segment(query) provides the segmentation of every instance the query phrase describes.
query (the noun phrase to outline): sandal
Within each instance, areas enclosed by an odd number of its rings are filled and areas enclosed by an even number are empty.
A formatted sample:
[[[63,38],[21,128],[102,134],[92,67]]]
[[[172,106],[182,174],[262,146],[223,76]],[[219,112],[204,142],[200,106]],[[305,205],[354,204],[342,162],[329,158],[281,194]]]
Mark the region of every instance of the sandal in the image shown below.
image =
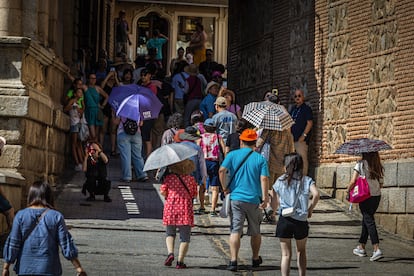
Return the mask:
[[[199,209],[194,211],[194,214],[197,215],[201,215],[205,214],[205,208],[199,208]]]

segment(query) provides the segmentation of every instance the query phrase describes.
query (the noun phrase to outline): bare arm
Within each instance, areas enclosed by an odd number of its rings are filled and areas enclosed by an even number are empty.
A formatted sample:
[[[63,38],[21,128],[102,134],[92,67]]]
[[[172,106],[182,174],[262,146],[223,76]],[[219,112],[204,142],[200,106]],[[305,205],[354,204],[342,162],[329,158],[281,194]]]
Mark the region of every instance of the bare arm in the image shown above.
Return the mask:
[[[358,177],[359,177],[359,173],[355,170],[354,171],[352,177],[349,184],[348,183],[347,192],[348,194],[350,191],[354,186]]]
[[[312,120],[308,120],[304,131],[302,135],[300,136],[299,141],[303,142],[304,141],[306,137],[303,135],[305,134],[307,135],[310,131],[313,125],[313,121]]]
[[[225,181],[227,168],[221,166],[219,170],[219,176],[220,182],[223,190],[227,195],[228,191],[228,188],[229,187],[225,186]]]
[[[98,93],[104,97],[104,101],[100,107],[103,108],[107,103],[108,99],[108,95],[100,86],[96,86],[96,91],[97,89]]]
[[[319,192],[316,186],[314,184],[310,186],[310,191],[312,195],[311,204],[309,205],[308,212],[308,218],[311,218],[313,211],[319,200],[320,196]]]
[[[74,258],[76,259],[72,259],[71,262],[75,268],[77,273],[77,275],[81,276],[85,276],[87,275],[85,271],[83,269],[78,258]]]
[[[265,176],[261,176],[260,178],[262,191],[262,199],[261,197],[262,202],[260,206],[261,208],[265,208],[267,206],[268,200],[268,191],[269,181],[269,177]]]

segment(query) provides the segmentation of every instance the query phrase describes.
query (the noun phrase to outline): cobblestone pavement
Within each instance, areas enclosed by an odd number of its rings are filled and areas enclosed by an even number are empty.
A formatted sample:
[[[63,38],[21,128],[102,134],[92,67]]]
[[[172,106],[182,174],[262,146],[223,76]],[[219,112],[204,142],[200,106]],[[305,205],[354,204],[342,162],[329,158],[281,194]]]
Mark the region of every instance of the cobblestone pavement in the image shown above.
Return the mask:
[[[280,275],[280,249],[278,239],[274,237],[275,225],[264,223],[261,228],[263,235],[261,252],[264,262],[259,268],[252,270],[249,240],[248,236],[242,237],[238,273],[226,272],[226,264],[229,259],[229,248],[228,244],[229,228],[229,220],[207,215],[196,216],[196,227],[193,228],[189,252],[185,261],[189,268],[184,270],[178,270],[173,267],[164,267],[163,263],[166,256],[164,228],[162,224],[162,197],[158,194],[159,183],[120,183],[120,168],[119,159],[113,158],[109,165],[109,177],[112,182],[112,189],[110,193],[113,202],[107,204],[98,196],[96,202],[87,202],[80,191],[84,178],[83,173],[74,173],[70,181],[66,181],[57,199],[57,208],[63,213],[80,252],[80,259],[89,275],[234,275]],[[360,219],[357,213],[349,213],[347,207],[328,197],[323,197],[310,220],[310,234],[308,242],[308,275],[414,275],[414,241],[403,240],[380,230],[380,244],[385,256],[381,261],[371,263],[368,257],[357,257],[352,254],[352,250],[357,243],[360,229]],[[74,275],[74,271],[70,263],[62,259],[65,275]],[[291,275],[297,275],[296,256],[293,255]],[[370,244],[366,248],[371,251]]]

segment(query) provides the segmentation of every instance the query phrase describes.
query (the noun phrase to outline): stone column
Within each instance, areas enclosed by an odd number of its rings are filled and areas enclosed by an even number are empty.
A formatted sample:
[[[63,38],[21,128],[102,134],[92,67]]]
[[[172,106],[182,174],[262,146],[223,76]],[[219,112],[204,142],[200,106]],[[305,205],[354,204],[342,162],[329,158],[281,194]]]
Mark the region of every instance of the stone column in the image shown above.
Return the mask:
[[[0,0],[0,36],[20,36],[22,33],[22,24],[21,20],[22,16],[21,8],[21,1],[14,1]]]
[[[23,28],[22,32],[22,36],[27,37],[34,39],[37,39],[38,27],[38,18],[37,13],[38,5],[38,1],[27,0],[23,0],[22,3],[22,24]],[[13,1],[16,2],[18,1]]]
[[[46,47],[49,47],[49,0],[39,0],[38,11],[38,40],[40,43]]]

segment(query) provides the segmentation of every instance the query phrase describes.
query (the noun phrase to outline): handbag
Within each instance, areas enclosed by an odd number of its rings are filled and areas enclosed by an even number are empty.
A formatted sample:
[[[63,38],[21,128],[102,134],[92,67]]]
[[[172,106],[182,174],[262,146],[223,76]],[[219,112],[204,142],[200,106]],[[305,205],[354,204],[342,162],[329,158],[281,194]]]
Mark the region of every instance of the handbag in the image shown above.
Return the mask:
[[[222,203],[222,208],[220,210],[219,214],[221,218],[227,218],[229,213],[230,205],[230,194],[227,194],[223,200]]]
[[[290,207],[282,209],[282,216],[285,217],[290,217],[294,215],[296,211],[296,206],[298,202],[300,191],[302,187],[303,179],[302,177],[301,183],[300,183],[296,193],[296,195],[294,203],[292,207]]]
[[[81,121],[80,126],[79,133],[78,133],[80,141],[84,142],[85,141],[87,140],[90,134],[89,131],[88,125],[86,123],[82,123]]]
[[[270,144],[268,140],[266,140],[266,141],[262,146],[260,150],[260,154],[268,161],[269,160],[270,150]]]
[[[355,184],[354,187],[350,190],[349,195],[349,202],[354,203],[359,203],[364,201],[370,197],[370,192],[369,185],[364,172],[363,163],[361,163],[361,170],[360,168],[361,173],[357,179]]]

